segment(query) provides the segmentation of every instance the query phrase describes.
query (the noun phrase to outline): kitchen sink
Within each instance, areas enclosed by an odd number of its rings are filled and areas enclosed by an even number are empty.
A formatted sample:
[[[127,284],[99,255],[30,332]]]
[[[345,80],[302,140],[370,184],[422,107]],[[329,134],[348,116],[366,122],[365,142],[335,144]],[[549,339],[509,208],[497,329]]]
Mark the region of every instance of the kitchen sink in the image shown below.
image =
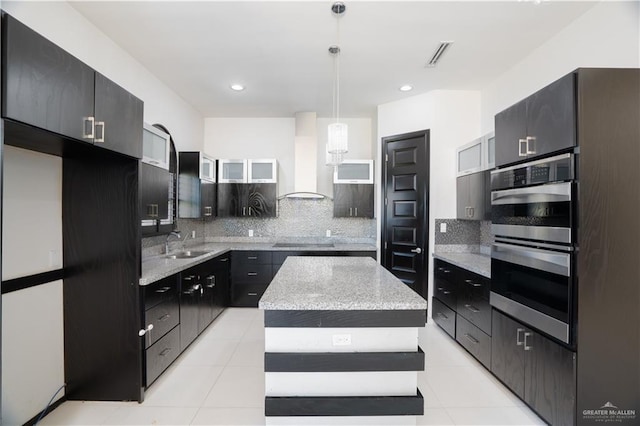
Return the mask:
[[[279,248],[277,247],[284,248],[333,248],[335,244],[331,243],[275,243],[272,247]]]
[[[178,253],[166,255],[165,258],[170,259],[186,259],[198,257],[210,253],[206,251],[184,251]]]

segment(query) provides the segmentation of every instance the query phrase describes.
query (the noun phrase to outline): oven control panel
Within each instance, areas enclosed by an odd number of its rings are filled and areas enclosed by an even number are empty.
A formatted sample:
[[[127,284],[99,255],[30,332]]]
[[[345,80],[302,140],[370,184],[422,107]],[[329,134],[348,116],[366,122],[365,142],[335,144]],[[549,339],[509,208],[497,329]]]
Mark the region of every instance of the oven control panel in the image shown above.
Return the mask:
[[[556,182],[573,180],[575,176],[574,169],[574,154],[564,154],[558,156],[496,170],[491,172],[491,190],[514,188]]]

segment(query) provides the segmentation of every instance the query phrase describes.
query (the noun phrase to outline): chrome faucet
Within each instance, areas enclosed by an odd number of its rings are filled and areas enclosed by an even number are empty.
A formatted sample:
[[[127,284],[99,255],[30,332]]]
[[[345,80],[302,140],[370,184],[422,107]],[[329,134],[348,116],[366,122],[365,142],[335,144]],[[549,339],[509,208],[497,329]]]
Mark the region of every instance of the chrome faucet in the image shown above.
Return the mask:
[[[169,252],[169,240],[171,236],[174,236],[178,238],[179,241],[181,239],[181,235],[180,231],[176,230],[168,234],[165,243],[165,254],[168,254]]]

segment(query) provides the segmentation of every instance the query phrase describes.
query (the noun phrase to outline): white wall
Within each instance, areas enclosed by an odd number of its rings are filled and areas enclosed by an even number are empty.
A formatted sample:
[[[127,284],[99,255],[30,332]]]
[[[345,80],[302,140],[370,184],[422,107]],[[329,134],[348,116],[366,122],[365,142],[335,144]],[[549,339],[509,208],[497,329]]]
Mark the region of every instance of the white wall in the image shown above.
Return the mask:
[[[62,282],[59,281],[2,295],[2,425],[22,424],[42,410],[53,394],[64,382],[63,327],[63,307]],[[3,229],[2,279],[6,280],[62,268],[62,159],[9,146],[4,146],[3,207],[2,211]],[[57,398],[65,394],[63,390]]]
[[[276,158],[279,164],[278,175],[278,195],[294,192],[294,158],[295,118],[284,117],[282,118],[205,118],[204,152],[216,158]],[[370,119],[354,119],[346,118],[341,120],[349,125],[349,152],[344,158],[357,159],[374,159],[371,149],[372,132]],[[333,169],[326,166],[324,153],[327,136],[327,127],[330,122],[329,118],[317,118],[318,151],[317,186],[318,192],[331,196],[333,192]]]
[[[640,2],[634,1],[615,2],[610,0],[599,3],[533,52],[515,66],[507,71],[482,91],[482,134],[494,129],[494,115],[566,74],[580,67],[605,67],[636,68],[640,67]]]
[[[430,148],[429,223],[429,246],[423,252],[428,265],[429,293],[429,303],[432,295],[432,254],[434,246],[435,219],[456,217],[455,148],[480,136],[480,91],[433,91],[428,93],[411,97],[406,99],[378,106],[378,136],[377,161],[380,165],[381,149],[381,139],[384,137],[428,129],[430,130]],[[377,211],[380,218],[381,205],[378,201]],[[378,236],[382,224],[378,221]]]
[[[204,125],[202,115],[152,74],[153,70],[148,70],[105,35],[67,3],[62,1],[44,2],[21,2],[3,1],[2,6],[5,11],[121,86],[144,101],[144,122],[164,124],[172,134],[177,150],[198,150],[202,148]]]

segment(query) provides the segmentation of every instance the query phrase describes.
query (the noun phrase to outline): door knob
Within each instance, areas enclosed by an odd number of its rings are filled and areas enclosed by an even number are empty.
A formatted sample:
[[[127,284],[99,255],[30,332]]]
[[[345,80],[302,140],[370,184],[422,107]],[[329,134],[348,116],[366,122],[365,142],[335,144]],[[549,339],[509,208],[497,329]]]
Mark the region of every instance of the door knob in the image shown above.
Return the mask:
[[[419,247],[416,248],[411,250],[411,252],[419,254],[422,252],[422,249]]]

